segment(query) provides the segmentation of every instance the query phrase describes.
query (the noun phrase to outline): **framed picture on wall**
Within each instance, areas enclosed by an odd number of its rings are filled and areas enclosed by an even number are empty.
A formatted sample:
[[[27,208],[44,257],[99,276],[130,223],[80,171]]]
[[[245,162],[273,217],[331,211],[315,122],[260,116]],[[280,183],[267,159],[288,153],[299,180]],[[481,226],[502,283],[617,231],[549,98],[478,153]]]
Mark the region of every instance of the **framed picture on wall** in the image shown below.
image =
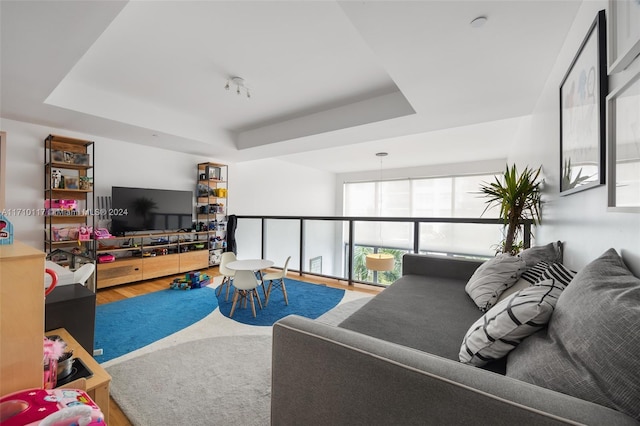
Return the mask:
[[[78,177],[72,176],[64,176],[64,188],[67,189],[72,189],[76,190],[79,189],[79,182]]]
[[[640,71],[635,76],[615,90],[607,98],[608,114],[607,118],[608,138],[608,171],[609,175],[608,184],[608,205],[611,210],[633,212],[640,212]]]
[[[609,0],[608,7],[608,15],[609,69],[610,74],[621,71],[628,67],[640,53],[640,0]]]
[[[566,195],[597,186],[605,184],[605,104],[608,87],[607,80],[605,11],[601,10],[596,16],[560,85],[560,195]]]

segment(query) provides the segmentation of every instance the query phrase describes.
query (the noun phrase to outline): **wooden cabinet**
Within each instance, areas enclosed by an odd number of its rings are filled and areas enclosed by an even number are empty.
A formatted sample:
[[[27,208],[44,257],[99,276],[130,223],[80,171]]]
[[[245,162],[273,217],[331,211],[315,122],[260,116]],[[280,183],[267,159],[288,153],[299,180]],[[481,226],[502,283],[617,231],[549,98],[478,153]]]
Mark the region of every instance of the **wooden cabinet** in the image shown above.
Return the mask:
[[[180,253],[179,258],[179,272],[187,272],[199,269],[208,267],[209,256],[207,250],[199,250],[190,252]]]
[[[143,279],[142,268],[142,258],[128,258],[109,263],[99,263],[97,266],[97,288],[103,288],[126,283],[138,281]]]
[[[163,233],[118,237],[98,240],[97,254],[112,254],[116,258],[113,262],[97,264],[97,288],[104,288],[112,286],[202,269],[209,267],[207,244],[208,232],[177,232],[175,233]]]
[[[43,347],[44,325],[44,273],[45,253],[14,240],[13,245],[0,245],[0,395],[28,388],[41,388],[43,384]]]
[[[196,206],[197,230],[208,232],[209,250],[209,265],[216,265],[220,263],[220,258],[222,253],[226,247],[226,232],[228,208],[228,166],[223,164],[207,162],[197,164],[197,199]]]
[[[148,279],[160,277],[174,274],[180,271],[180,264],[181,254],[170,254],[153,257],[142,258],[143,266],[143,279]]]

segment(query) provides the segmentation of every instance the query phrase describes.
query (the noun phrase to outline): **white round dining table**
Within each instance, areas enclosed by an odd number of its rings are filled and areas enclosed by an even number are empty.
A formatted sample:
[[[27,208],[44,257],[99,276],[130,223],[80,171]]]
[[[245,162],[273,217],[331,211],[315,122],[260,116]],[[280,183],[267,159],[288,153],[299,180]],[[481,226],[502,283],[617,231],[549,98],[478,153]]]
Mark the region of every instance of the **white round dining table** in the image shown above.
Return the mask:
[[[246,259],[242,260],[236,260],[225,265],[227,268],[238,271],[238,270],[259,271],[271,267],[274,263],[273,261],[264,259]]]

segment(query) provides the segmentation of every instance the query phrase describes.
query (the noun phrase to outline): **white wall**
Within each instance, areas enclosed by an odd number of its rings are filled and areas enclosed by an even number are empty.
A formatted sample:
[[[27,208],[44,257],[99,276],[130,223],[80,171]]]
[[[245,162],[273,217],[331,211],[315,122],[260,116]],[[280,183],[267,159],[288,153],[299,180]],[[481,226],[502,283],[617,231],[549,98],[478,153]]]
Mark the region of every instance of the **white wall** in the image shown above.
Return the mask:
[[[95,141],[95,192],[97,196],[110,194],[112,186],[124,186],[194,191],[197,174],[196,163],[210,161],[226,163],[222,158],[207,158],[84,134],[11,120],[2,119],[0,128],[7,132],[6,209],[38,209],[43,207],[44,195],[43,187],[44,177],[44,140],[50,133]],[[335,178],[333,174],[303,167],[277,160],[261,160],[229,165],[229,214],[260,215],[329,215],[334,213],[334,192]],[[44,227],[42,217],[28,216],[10,216],[18,239],[39,249],[43,249]]]
[[[230,170],[229,185],[230,213],[240,215],[333,215],[335,211],[334,196],[335,175],[331,173],[297,165],[277,159],[266,159],[236,163],[234,169]]]
[[[607,211],[607,185],[582,191],[566,196],[559,196],[560,159],[559,154],[559,86],[569,66],[598,11],[607,7],[607,1],[584,1],[573,24],[539,100],[534,110],[528,127],[522,129],[509,156],[509,163],[515,162],[519,167],[527,165],[534,167],[543,166],[545,180],[543,212],[543,223],[535,232],[541,243],[557,240],[564,240],[565,254],[565,264],[575,269],[579,269],[611,247],[624,254],[626,260],[640,255],[640,214]],[[640,69],[640,59],[636,59],[632,67],[621,74],[610,77],[610,91],[623,80]]]
[[[243,215],[329,216],[335,215],[335,174],[297,165],[277,159],[266,159],[235,164],[229,178],[229,192],[230,214]],[[286,230],[293,229],[290,221],[273,221],[268,223],[269,239],[266,256],[275,261],[277,266],[282,266],[287,256],[293,256],[289,268],[298,269],[300,260],[298,255],[299,245],[299,233]],[[243,221],[239,221],[237,233],[238,257],[245,257],[249,254],[253,257],[261,253],[260,241],[254,221],[244,221],[244,226],[251,229],[242,229]],[[334,240],[331,234],[314,235],[313,239],[314,253],[307,253],[307,259],[303,259],[303,265],[308,265],[308,257],[323,255],[323,267],[327,273],[332,274],[334,266],[332,257]],[[282,235],[274,238],[274,234]]]

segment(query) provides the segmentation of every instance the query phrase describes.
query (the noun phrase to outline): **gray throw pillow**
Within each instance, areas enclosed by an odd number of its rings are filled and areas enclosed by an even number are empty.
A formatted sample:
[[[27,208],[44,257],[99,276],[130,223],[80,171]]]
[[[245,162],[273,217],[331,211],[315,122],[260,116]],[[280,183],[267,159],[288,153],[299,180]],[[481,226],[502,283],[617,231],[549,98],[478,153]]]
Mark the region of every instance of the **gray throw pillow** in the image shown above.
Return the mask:
[[[640,331],[640,279],[633,276],[614,249],[611,249],[579,271],[559,298],[547,329],[536,333],[526,339],[510,353],[507,362],[507,376],[535,384],[618,410],[640,421]]]
[[[518,256],[525,260],[527,268],[533,267],[539,262],[543,261],[549,263],[562,263],[563,259],[562,250],[562,242],[558,241],[542,246],[536,246],[528,248],[522,251]]]
[[[519,257],[504,253],[497,256],[485,262],[481,265],[476,270],[465,286],[465,290],[482,311],[486,311],[496,304],[500,294],[513,285],[526,267],[524,260]]]
[[[547,279],[524,289],[497,304],[471,326],[466,334],[461,346],[459,357],[461,362],[481,367],[491,361],[502,358],[512,350],[525,338],[546,326],[564,286],[555,283],[554,279]]]

